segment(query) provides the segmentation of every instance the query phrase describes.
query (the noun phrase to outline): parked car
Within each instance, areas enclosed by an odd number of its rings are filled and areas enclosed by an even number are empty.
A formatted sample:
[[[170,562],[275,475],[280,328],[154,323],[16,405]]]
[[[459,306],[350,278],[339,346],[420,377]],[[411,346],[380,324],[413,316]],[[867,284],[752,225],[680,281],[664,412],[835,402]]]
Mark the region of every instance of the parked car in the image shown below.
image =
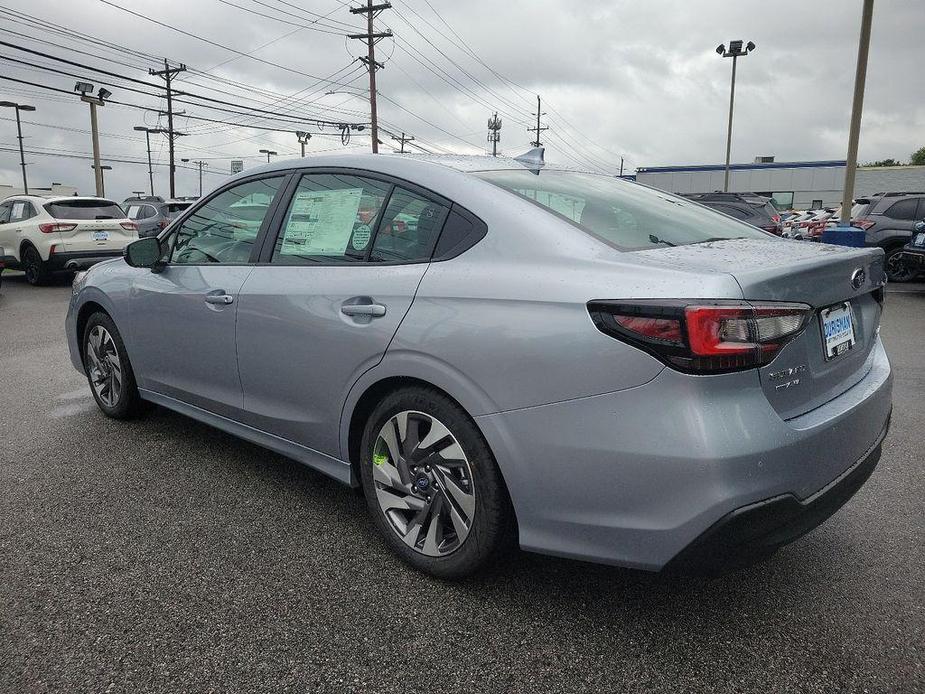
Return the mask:
[[[913,279],[918,271],[903,260],[904,247],[913,237],[913,227],[917,221],[925,219],[925,192],[885,192],[870,196],[869,202],[864,209],[859,210],[857,215],[852,212],[852,225],[865,231],[867,245],[881,248],[886,252],[885,268],[890,281],[903,282]]]
[[[130,243],[125,256],[75,277],[65,331],[74,367],[85,373],[101,412],[120,420],[140,413],[143,400],[170,408],[300,461],[344,483],[361,487],[373,522],[394,552],[417,569],[448,578],[470,573],[517,542],[527,550],[652,570],[753,560],[802,535],[836,511],[867,479],[877,462],[891,412],[891,368],[878,334],[884,281],[882,251],[786,242],[692,201],[614,177],[546,168],[536,151],[526,158],[342,155],[275,162],[228,179],[157,236]],[[256,236],[238,234],[236,209],[242,200],[266,202]]]
[[[127,216],[137,224],[139,237],[145,237],[155,235],[168,226],[171,221],[192,205],[192,201],[178,200],[171,200],[167,201],[139,201],[131,202],[127,208]]]
[[[6,198],[0,205],[0,245],[6,249],[5,263],[7,268],[23,270],[29,283],[35,285],[45,284],[54,272],[84,269],[100,261],[121,255],[126,244],[138,238],[137,227],[114,201],[97,197],[57,196],[48,197],[17,195]]]
[[[782,235],[781,217],[769,198],[746,193],[728,193],[716,192],[699,194],[684,194],[685,197],[740,220],[774,234]]]
[[[2,287],[2,275],[5,268],[5,259],[4,261],[5,254],[4,249],[0,246],[0,287]]]
[[[904,247],[904,251],[901,259],[903,264],[908,268],[910,272],[917,274],[925,272],[925,220],[921,220],[914,225],[914,235],[911,241]]]
[[[123,200],[122,206],[125,210],[131,203],[158,202],[164,202],[164,200],[161,196],[155,195],[142,195],[140,196],[132,196]]]

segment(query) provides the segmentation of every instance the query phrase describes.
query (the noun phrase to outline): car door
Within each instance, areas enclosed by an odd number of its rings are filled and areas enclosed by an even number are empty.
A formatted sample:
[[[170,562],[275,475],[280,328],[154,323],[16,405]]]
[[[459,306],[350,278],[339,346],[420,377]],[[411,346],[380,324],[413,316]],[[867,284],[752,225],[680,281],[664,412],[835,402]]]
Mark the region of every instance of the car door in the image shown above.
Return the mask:
[[[276,239],[268,237],[260,263],[248,277],[242,289],[238,309],[237,351],[248,424],[334,457],[340,455],[338,441],[340,415],[345,396],[362,373],[379,363],[414,297],[447,214],[449,203],[418,190],[394,185],[383,179],[342,173],[308,173],[301,178],[289,202]]]
[[[140,270],[132,283],[130,302],[131,337],[130,352],[140,387],[174,398],[221,415],[236,418],[241,412],[242,396],[235,349],[235,321],[239,292],[256,259],[258,234],[265,232],[285,176],[279,174],[249,180],[221,190],[200,205],[162,239],[167,264],[155,271]],[[247,219],[236,214],[242,208],[247,208]]]
[[[0,204],[0,249],[3,249],[0,255],[9,257],[18,256],[18,249],[19,243],[14,230],[15,225],[10,223],[10,217],[12,201],[6,201]]]

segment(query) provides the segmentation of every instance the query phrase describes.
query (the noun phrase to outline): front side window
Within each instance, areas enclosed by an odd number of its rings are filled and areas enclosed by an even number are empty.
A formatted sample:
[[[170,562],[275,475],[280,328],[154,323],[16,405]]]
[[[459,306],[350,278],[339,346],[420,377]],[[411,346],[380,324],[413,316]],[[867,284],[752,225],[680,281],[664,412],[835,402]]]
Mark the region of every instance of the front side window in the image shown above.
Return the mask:
[[[170,262],[174,264],[239,264],[248,262],[259,231],[284,179],[279,176],[245,182],[217,194],[195,210],[174,232]]]
[[[768,238],[768,234],[742,222],[724,217],[690,200],[610,176],[550,170],[537,172],[523,169],[514,170],[475,172],[476,176],[521,197],[528,199],[601,240],[621,250],[637,250],[736,238]]]
[[[334,174],[309,174],[302,177],[294,193],[274,248],[272,263],[287,264],[346,263],[365,261],[376,227],[391,186],[387,183],[352,175]]]
[[[447,207],[410,191],[396,187],[392,195],[375,238],[370,260],[376,262],[424,262],[430,259],[437,238],[449,212]]]

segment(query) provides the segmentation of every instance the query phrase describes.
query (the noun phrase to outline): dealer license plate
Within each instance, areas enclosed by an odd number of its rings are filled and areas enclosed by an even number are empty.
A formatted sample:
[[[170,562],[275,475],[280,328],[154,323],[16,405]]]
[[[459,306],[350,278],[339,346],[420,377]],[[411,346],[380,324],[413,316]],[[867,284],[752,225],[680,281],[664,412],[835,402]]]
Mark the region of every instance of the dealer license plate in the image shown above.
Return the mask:
[[[850,350],[855,344],[855,335],[853,321],[853,314],[849,303],[845,302],[821,310],[820,315],[821,326],[824,343],[826,359],[833,359]]]

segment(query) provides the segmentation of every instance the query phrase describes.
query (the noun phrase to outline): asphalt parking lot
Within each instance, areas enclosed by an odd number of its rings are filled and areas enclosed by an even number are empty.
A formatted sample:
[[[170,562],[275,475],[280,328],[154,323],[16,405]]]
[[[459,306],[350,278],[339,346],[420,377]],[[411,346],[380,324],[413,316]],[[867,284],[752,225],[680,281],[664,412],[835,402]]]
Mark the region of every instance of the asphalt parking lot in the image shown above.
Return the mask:
[[[763,564],[722,578],[673,578],[518,553],[487,573],[463,583],[444,583],[415,573],[393,558],[368,523],[360,497],[309,469],[160,408],[133,424],[107,420],[96,408],[84,379],[70,365],[62,331],[70,283],[33,289],[16,273],[6,273],[0,296],[0,692],[266,692],[271,691],[474,692],[658,691],[671,692],[925,692],[925,297],[920,285],[890,287],[882,331],[896,374],[893,426],[880,465],[867,485],[833,519]]]

